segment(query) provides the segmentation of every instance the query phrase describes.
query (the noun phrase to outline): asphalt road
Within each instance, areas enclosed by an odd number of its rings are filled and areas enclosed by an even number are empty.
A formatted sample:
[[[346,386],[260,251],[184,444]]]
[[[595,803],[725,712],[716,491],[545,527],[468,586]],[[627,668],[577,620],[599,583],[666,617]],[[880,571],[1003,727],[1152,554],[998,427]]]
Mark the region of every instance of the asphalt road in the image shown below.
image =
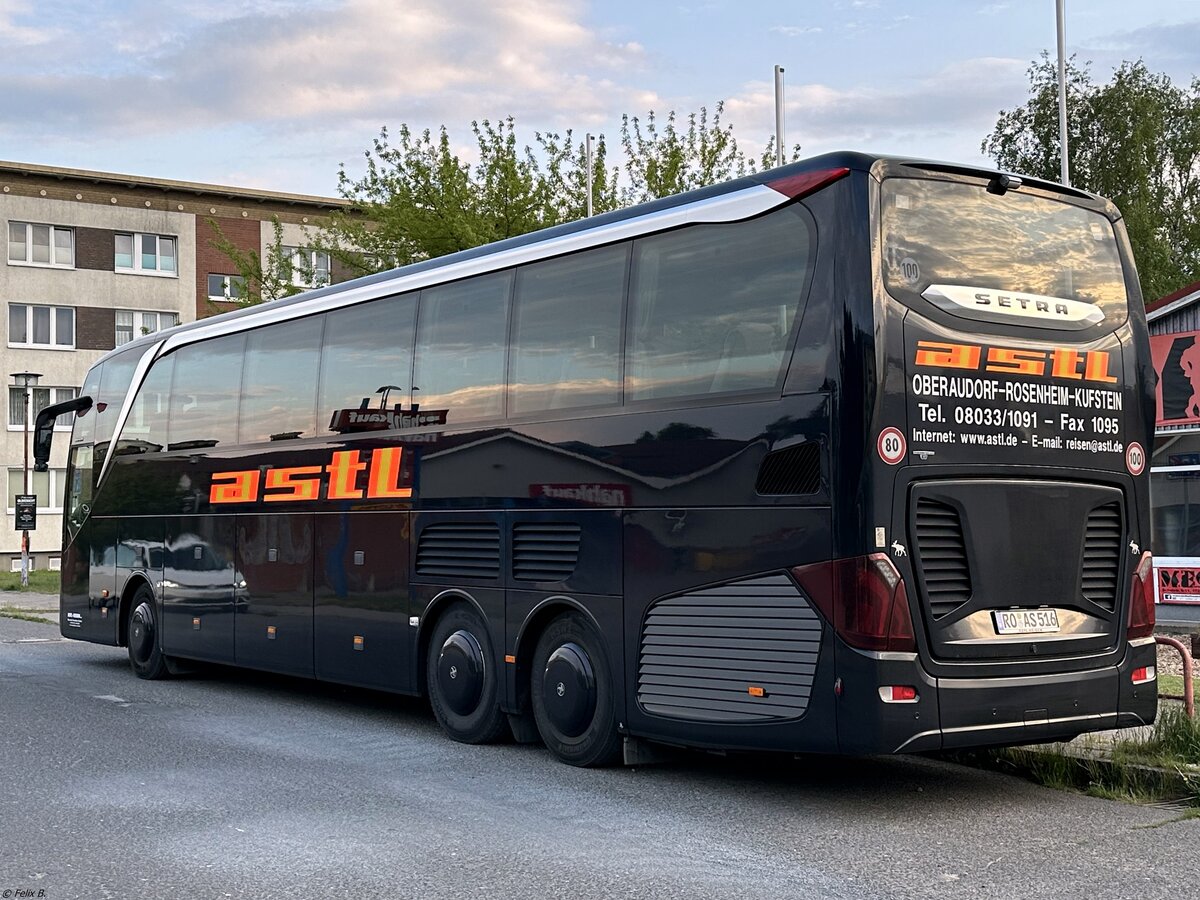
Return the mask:
[[[594,771],[565,767],[534,746],[467,747],[443,739],[425,705],[418,701],[224,669],[164,682],[141,682],[131,674],[122,650],[60,640],[56,626],[0,618],[0,898],[194,898],[358,897],[781,898],[1156,898],[1197,896],[1200,820],[1171,821],[1177,813],[1050,791],[1010,777],[921,758],[848,760],[686,756],[664,766]]]

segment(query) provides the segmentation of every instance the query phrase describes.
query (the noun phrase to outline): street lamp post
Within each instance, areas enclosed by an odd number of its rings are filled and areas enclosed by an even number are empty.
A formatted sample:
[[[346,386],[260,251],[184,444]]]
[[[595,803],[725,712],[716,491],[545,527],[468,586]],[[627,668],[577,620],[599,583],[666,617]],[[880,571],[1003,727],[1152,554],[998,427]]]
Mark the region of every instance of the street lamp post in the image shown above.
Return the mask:
[[[11,375],[17,386],[22,389],[24,406],[23,450],[24,454],[23,472],[24,486],[24,494],[28,495],[30,491],[29,456],[30,415],[31,401],[31,389],[37,385],[40,378],[40,373],[20,372]],[[28,529],[22,529],[21,550],[22,554],[21,581],[22,587],[28,587],[29,565],[29,534]]]

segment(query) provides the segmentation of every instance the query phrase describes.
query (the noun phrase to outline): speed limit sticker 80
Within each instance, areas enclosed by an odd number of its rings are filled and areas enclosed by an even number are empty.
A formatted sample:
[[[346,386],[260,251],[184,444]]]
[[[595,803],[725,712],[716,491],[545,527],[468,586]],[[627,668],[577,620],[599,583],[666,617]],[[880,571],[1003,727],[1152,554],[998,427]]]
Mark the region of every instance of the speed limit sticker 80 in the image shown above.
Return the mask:
[[[902,432],[894,427],[889,427],[880,432],[877,442],[877,448],[880,458],[889,465],[895,465],[901,462],[906,454],[906,441]]]

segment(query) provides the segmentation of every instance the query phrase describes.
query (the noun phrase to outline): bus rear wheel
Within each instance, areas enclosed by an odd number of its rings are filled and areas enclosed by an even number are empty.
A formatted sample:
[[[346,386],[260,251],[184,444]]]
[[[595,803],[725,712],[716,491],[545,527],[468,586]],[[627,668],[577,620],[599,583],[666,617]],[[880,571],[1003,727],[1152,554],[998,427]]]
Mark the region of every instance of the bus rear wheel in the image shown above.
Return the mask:
[[[167,662],[161,650],[161,637],[154,593],[149,586],[142,584],[132,598],[126,632],[130,662],[134,673],[140,678],[152,680],[163,678],[168,674]]]
[[[493,652],[485,623],[476,611],[465,603],[456,603],[443,614],[435,626],[427,653],[426,674],[429,697],[436,718],[447,735],[455,741],[473,744],[489,743],[500,737],[508,723],[499,705],[499,692]]]
[[[599,636],[586,618],[577,613],[568,613],[553,620],[538,640],[533,657],[530,692],[535,721],[545,745],[561,761],[581,767],[611,765],[618,757],[621,746],[616,726],[612,674]]]

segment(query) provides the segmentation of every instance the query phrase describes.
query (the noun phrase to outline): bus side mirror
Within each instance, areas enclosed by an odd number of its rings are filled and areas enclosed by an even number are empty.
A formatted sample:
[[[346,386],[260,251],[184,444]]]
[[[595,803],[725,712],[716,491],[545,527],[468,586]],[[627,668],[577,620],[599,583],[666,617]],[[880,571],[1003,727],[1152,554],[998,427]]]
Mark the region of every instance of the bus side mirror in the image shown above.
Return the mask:
[[[38,414],[35,421],[34,446],[34,471],[39,472],[47,471],[53,439],[54,425],[57,417],[66,413],[81,413],[91,408],[93,401],[90,396],[82,396],[43,408]]]

